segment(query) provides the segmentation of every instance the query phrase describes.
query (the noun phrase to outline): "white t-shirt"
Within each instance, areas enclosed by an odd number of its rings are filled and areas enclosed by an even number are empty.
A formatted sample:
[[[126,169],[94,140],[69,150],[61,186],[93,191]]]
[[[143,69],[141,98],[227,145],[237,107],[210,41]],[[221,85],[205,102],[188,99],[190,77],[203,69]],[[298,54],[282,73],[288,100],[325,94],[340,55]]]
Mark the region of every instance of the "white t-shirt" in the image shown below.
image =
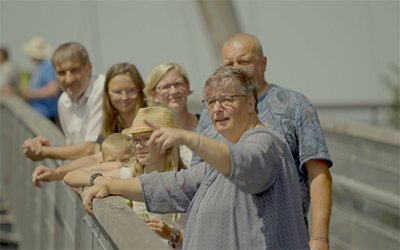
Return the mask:
[[[67,144],[76,144],[85,141],[95,141],[100,134],[103,116],[102,108],[103,98],[103,92],[105,77],[104,75],[100,75],[96,78],[92,78],[90,83],[84,94],[81,98],[78,103],[74,103],[68,95],[64,92],[63,92],[58,101],[58,109],[61,126],[65,136]]]

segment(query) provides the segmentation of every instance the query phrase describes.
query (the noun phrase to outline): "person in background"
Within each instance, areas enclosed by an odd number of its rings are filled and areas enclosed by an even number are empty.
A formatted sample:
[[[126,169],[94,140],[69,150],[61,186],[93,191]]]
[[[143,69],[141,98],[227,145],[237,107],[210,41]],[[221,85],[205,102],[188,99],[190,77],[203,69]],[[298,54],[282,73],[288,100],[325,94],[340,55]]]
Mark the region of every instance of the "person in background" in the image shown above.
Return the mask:
[[[20,72],[18,68],[15,64],[11,62],[9,52],[5,47],[1,47],[0,50],[0,95],[18,94],[19,90]]]
[[[45,39],[41,37],[35,36],[22,46],[22,48],[25,54],[30,57],[35,66],[35,67],[31,74],[29,81],[29,88],[21,90],[21,97],[29,103],[35,110],[55,123],[56,123],[58,118],[57,103],[60,94],[60,90],[56,78],[55,72],[50,60],[52,49],[51,45],[45,41]]]
[[[67,42],[59,46],[52,55],[52,63],[56,71],[57,79],[63,92],[58,101],[58,110],[61,127],[66,139],[66,145],[55,147],[51,146],[47,138],[41,135],[25,140],[22,146],[23,151],[26,156],[33,160],[41,160],[45,158],[66,159],[75,159],[85,155],[94,153],[93,141],[95,142],[101,130],[101,122],[103,115],[101,110],[102,104],[102,96],[104,84],[104,75],[92,76],[92,65],[88,54],[85,48],[79,42]],[[82,142],[84,142],[79,148],[74,145]]]
[[[188,77],[186,71],[178,64],[169,62],[171,63],[163,63],[157,66],[152,70],[147,79],[145,90],[144,90],[148,100],[149,105],[160,105],[171,110],[175,124],[179,127],[187,130],[194,131],[198,123],[199,116],[190,112],[187,103],[188,96],[192,93]],[[190,166],[192,155],[192,151],[186,146],[182,145],[180,148],[180,154],[182,160],[186,166]]]
[[[93,198],[102,198],[112,195],[119,195],[132,200],[145,202],[149,211],[160,213],[188,212],[182,249],[308,249],[308,236],[303,216],[299,183],[294,161],[286,141],[277,133],[260,122],[257,116],[257,86],[253,74],[243,67],[223,66],[207,79],[204,89],[204,104],[209,113],[215,128],[226,140],[221,141],[186,130],[172,127],[160,127],[150,121],[146,123],[155,130],[146,144],[147,148],[155,145],[160,152],[165,152],[174,146],[185,144],[206,161],[178,172],[171,172],[143,174],[137,178],[122,180],[109,180],[100,176],[97,183],[83,192],[83,204],[88,213],[92,212],[91,202]]]
[[[99,146],[104,138],[113,133],[120,133],[124,128],[128,128],[132,123],[139,108],[146,106],[145,97],[143,91],[144,87],[144,83],[140,74],[136,67],[132,64],[128,63],[118,63],[111,66],[106,75],[105,84],[103,91],[103,117],[101,133],[98,137],[96,142],[85,142],[75,145],[70,146],[69,148],[75,147],[78,149],[85,146],[92,148],[93,153],[81,157],[64,165],[54,169],[42,165],[37,167],[33,172],[32,179],[34,185],[40,187],[42,182],[47,182],[57,180],[62,180],[67,173],[78,168],[94,165],[100,163],[102,159]],[[58,148],[51,148],[44,146],[42,152],[42,156],[47,156],[52,155],[50,150],[62,150],[62,147]]]
[[[105,179],[116,178],[124,179],[155,171],[159,172],[174,171],[178,171],[185,167],[180,160],[178,147],[173,146],[164,152],[160,152],[154,145],[147,146],[146,143],[153,131],[154,130],[143,121],[149,121],[160,127],[174,127],[175,125],[173,121],[171,111],[163,107],[150,107],[146,108],[141,108],[135,118],[131,127],[124,130],[121,132],[129,136],[133,153],[133,157],[128,167],[123,167],[120,169],[111,169],[99,165],[90,169],[86,168],[73,171],[65,175],[64,182],[74,188],[93,185],[101,180],[100,176],[104,176]],[[145,220],[146,224],[169,243],[172,247],[180,247],[183,237],[184,214],[159,214],[148,212],[143,202],[137,202],[133,201],[131,205],[136,214]],[[181,236],[179,241],[175,240],[178,234]]]
[[[332,179],[329,169],[332,164],[320,125],[316,111],[309,99],[297,92],[267,82],[264,75],[267,68],[267,58],[263,53],[262,45],[256,37],[248,34],[239,33],[229,38],[222,47],[221,55],[224,65],[241,65],[254,70],[258,87],[258,116],[260,120],[285,137],[290,147],[298,172],[302,193],[304,219],[307,223],[307,216],[311,199],[311,209],[310,248],[315,249],[329,249],[329,227],[332,202]],[[207,114],[207,110],[203,110],[197,131],[202,134],[217,138],[219,133],[213,128],[211,119]],[[192,164],[198,162],[200,158],[194,155]]]

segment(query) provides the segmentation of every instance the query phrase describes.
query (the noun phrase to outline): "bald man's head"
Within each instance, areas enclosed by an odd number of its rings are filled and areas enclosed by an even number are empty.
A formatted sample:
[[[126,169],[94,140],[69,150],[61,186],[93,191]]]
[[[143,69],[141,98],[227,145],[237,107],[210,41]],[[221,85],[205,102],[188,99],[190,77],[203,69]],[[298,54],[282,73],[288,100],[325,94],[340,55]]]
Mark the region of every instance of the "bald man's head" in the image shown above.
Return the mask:
[[[266,84],[264,74],[266,70],[267,58],[264,56],[262,47],[259,41],[255,36],[248,34],[242,33],[238,33],[228,39],[224,44],[221,51],[222,60],[224,65],[240,65],[245,66],[252,67],[255,72],[257,81],[260,88],[260,90],[264,89]]]
[[[265,55],[263,55],[263,50],[261,44],[258,39],[254,36],[249,34],[243,33],[238,33],[229,38],[224,44],[222,50],[226,49],[224,48],[241,47],[246,48],[248,51],[261,58]]]

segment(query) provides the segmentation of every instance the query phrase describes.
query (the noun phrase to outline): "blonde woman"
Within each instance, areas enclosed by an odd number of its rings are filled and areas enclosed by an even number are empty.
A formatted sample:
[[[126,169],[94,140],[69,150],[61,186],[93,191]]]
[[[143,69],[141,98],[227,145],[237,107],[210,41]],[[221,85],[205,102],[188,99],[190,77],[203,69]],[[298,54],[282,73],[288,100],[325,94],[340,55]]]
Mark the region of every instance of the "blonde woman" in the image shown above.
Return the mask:
[[[132,155],[134,155],[131,160],[128,167],[123,167],[120,169],[115,169],[107,170],[107,167],[102,167],[101,165],[97,168],[75,170],[67,174],[64,178],[64,182],[72,187],[76,188],[84,186],[90,186],[111,178],[119,178],[124,179],[140,175],[144,173],[174,171],[178,171],[185,166],[180,160],[178,146],[172,146],[163,153],[154,145],[147,145],[147,142],[153,131],[153,128],[147,125],[145,121],[150,122],[158,127],[176,127],[173,121],[171,111],[163,107],[149,107],[139,109],[131,127],[122,131],[122,133],[127,135],[132,146]],[[167,240],[170,245],[174,247],[178,246],[183,241],[182,232],[184,217],[182,214],[159,214],[147,212],[144,202],[132,202],[132,208],[137,214],[145,220],[146,224],[163,238]]]
[[[169,109],[172,113],[173,119],[177,127],[192,131],[196,129],[199,120],[199,116],[190,112],[187,105],[187,101],[188,97],[191,93],[189,80],[186,72],[179,64],[169,62],[171,63],[163,63],[155,67],[151,72],[148,77],[144,91],[149,105],[160,105]],[[186,146],[182,145],[180,148],[181,159],[186,166],[190,166],[192,155],[192,151]]]

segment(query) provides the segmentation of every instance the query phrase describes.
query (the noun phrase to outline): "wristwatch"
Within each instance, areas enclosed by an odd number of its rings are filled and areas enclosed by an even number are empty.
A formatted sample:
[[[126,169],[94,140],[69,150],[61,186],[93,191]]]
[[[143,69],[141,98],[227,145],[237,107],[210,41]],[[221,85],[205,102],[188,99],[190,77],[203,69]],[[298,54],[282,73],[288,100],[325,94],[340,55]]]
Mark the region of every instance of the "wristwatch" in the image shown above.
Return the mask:
[[[100,173],[95,173],[91,175],[89,179],[89,186],[93,186],[94,185],[94,181],[97,177],[102,176],[104,176]]]

